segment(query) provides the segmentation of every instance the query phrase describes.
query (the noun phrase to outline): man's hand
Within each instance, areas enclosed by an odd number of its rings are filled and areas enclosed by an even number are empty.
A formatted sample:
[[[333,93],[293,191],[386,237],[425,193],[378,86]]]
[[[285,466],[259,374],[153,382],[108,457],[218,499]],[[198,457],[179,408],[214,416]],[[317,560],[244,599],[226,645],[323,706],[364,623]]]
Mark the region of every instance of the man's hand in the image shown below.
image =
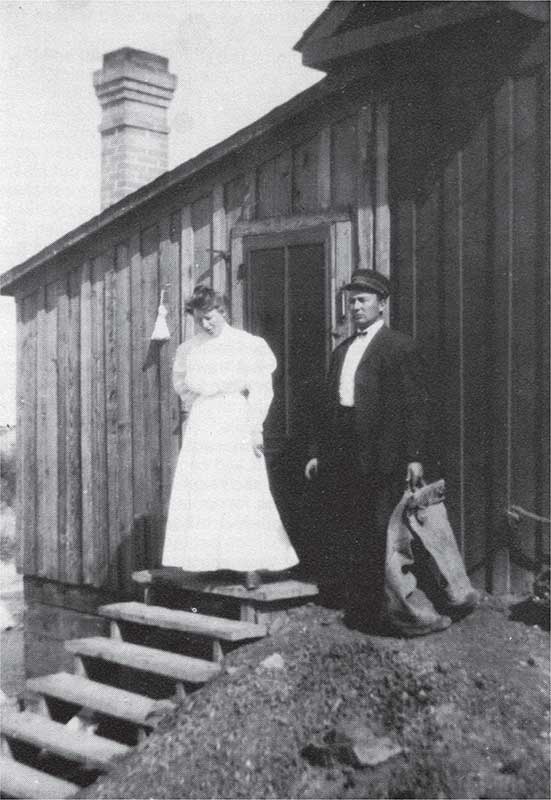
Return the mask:
[[[317,476],[318,468],[318,458],[311,458],[307,463],[305,467],[304,473],[307,480],[311,480]]]
[[[254,453],[256,457],[261,457],[264,452],[264,448],[263,435],[261,431],[251,431],[251,440]]]
[[[422,464],[419,462],[410,462],[407,466],[407,473],[406,482],[411,491],[421,485],[423,481],[424,472]]]

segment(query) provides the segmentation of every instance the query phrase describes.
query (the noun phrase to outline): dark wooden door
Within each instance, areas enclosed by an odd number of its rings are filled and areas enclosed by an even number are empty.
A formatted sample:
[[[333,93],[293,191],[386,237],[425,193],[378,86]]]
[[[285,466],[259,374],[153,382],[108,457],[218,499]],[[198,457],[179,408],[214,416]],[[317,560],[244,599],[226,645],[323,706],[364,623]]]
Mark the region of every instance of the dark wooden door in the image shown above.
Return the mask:
[[[285,525],[295,545],[305,558],[306,521],[309,489],[303,475],[304,466],[308,458],[308,448],[315,429],[327,365],[329,346],[329,322],[327,316],[327,244],[325,230],[277,237],[252,237],[245,242],[246,262],[246,323],[249,330],[265,339],[276,356],[277,368],[273,376],[274,399],[264,426],[265,451],[273,493]]]

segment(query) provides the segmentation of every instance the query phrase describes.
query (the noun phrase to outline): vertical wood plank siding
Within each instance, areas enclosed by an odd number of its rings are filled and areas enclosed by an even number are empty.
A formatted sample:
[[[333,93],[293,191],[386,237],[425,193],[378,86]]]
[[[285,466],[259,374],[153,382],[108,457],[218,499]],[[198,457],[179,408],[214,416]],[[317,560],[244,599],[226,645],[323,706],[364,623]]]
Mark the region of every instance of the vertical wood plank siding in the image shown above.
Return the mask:
[[[257,218],[262,219],[280,215],[285,217],[291,213],[292,203],[292,150],[286,150],[275,158],[260,165],[257,171]],[[232,209],[231,198],[227,198],[231,203],[226,205],[227,210]],[[241,207],[242,201],[241,199],[238,206]]]
[[[77,268],[58,282],[57,303],[58,320],[57,329],[57,364],[58,368],[57,397],[58,431],[58,579],[65,582],[78,582],[82,575],[81,529],[82,521],[81,496],[80,421],[80,295],[81,273]]]
[[[547,60],[538,71],[538,129],[537,134],[539,186],[538,193],[537,241],[538,245],[538,282],[536,288],[536,296],[542,299],[538,306],[538,328],[540,332],[537,342],[535,357],[537,365],[537,403],[539,427],[537,431],[536,450],[540,473],[535,501],[538,508],[548,508],[549,500],[549,488],[551,484],[549,446],[551,440],[550,423],[550,394],[549,365],[551,361],[551,336],[545,335],[550,329],[551,293],[549,263],[551,258],[549,236],[550,202],[549,183],[550,176],[549,159],[545,159],[545,152],[549,153],[550,131],[550,80],[549,47],[544,45],[544,50]],[[544,564],[549,555],[549,529],[542,525],[533,526],[537,541],[537,559]]]
[[[212,204],[212,245],[213,249],[212,260],[212,284],[215,291],[225,294],[227,281],[227,264],[225,259],[221,253],[226,253],[227,248],[226,225],[226,219],[224,203],[224,186],[220,183],[215,186],[213,193]]]
[[[513,167],[513,237],[515,253],[511,305],[513,335],[512,340],[511,416],[512,438],[511,443],[513,458],[511,496],[513,502],[529,509],[535,509],[539,493],[542,470],[539,464],[537,442],[542,430],[544,408],[538,407],[537,378],[539,341],[542,335],[540,310],[543,298],[536,292],[541,282],[535,267],[545,268],[540,259],[536,226],[538,219],[537,206],[542,193],[539,184],[540,158],[537,133],[538,111],[538,97],[537,74],[521,74],[514,83],[513,128],[514,162]],[[536,553],[536,539],[530,535],[525,543],[525,549],[533,559]],[[520,568],[512,564],[511,581],[517,586],[522,578]],[[530,589],[529,576],[526,576],[526,590]],[[522,460],[515,457],[522,454]]]
[[[317,179],[317,200],[316,207],[323,211],[327,211],[331,206],[331,158],[332,154],[331,149],[331,127],[327,125],[320,130],[318,156]]]
[[[146,563],[157,566],[160,558],[159,545],[161,521],[162,497],[160,435],[160,372],[159,368],[162,344],[150,340],[157,314],[159,302],[159,229],[157,224],[142,232],[142,307],[144,360],[140,374],[144,412],[144,430],[145,446],[144,475],[146,483],[145,506],[145,553]]]
[[[373,183],[374,174],[373,159],[373,115],[372,104],[360,106],[358,111],[357,132],[357,211],[358,267],[364,269],[372,269],[374,254],[374,226]]]
[[[170,495],[173,473],[176,465],[180,444],[180,409],[178,397],[172,386],[172,366],[177,347],[180,341],[180,256],[181,216],[179,212],[162,219],[160,233],[161,238],[160,261],[160,284],[167,287],[167,307],[169,311],[168,322],[171,338],[160,345],[160,407],[161,455],[162,517],[166,518]]]
[[[180,300],[180,314],[182,330],[182,338],[186,339],[193,335],[194,327],[193,317],[185,312],[185,305],[190,296],[193,287],[194,277],[193,279],[194,267],[193,257],[194,249],[194,240],[193,229],[191,219],[191,207],[188,205],[182,209],[181,222],[181,261]]]
[[[94,512],[93,481],[94,469],[92,445],[93,427],[92,402],[93,383],[92,370],[92,285],[91,262],[87,259],[82,268],[80,326],[81,364],[81,454],[82,508],[82,564],[83,582],[94,583],[96,563],[99,563],[99,556],[95,550],[94,527]]]
[[[462,334],[464,318],[463,265],[463,218],[461,201],[463,188],[462,173],[463,162],[461,153],[456,153],[445,166],[442,184],[442,254],[439,265],[442,269],[439,289],[434,297],[441,305],[441,318],[446,321],[442,326],[442,339],[430,365],[431,378],[435,383],[435,401],[438,405],[437,419],[446,418],[447,422],[445,442],[441,440],[443,424],[438,424],[434,446],[434,454],[442,475],[446,480],[449,500],[448,507],[451,522],[460,546],[463,551],[465,534],[464,507],[462,502],[463,450],[463,436],[462,419],[464,394],[462,364],[463,353]],[[410,246],[414,248],[413,261],[413,274],[410,286],[411,296],[416,300],[412,305],[413,327],[417,337],[418,323],[424,313],[433,313],[418,296],[422,288],[426,290],[421,276],[425,266],[417,249],[417,207],[412,201],[408,209]],[[438,272],[431,277],[438,281]]]
[[[18,572],[24,572],[25,550],[25,539],[23,522],[24,508],[24,494],[22,489],[25,478],[26,467],[24,457],[23,438],[25,434],[24,423],[25,402],[24,381],[25,373],[22,368],[25,363],[25,349],[26,325],[23,299],[16,306],[16,362],[19,366],[16,375],[16,485],[17,488],[15,502],[16,545],[15,560]]]
[[[110,567],[108,500],[106,398],[105,305],[105,279],[108,263],[106,257],[100,255],[92,261],[91,319],[92,335],[92,462],[93,466],[92,487],[94,529],[87,534],[94,541],[93,550],[94,560],[88,564],[89,574],[94,574],[93,583],[97,586],[104,586],[108,579]]]
[[[210,250],[212,246],[212,200],[210,195],[193,202],[191,209],[191,220],[193,231],[193,283],[203,282],[212,285],[212,254]]]
[[[257,210],[257,217],[260,219],[268,218],[274,216],[276,207],[275,200],[276,168],[276,159],[271,159],[258,167],[257,174],[257,187],[258,191]]]
[[[37,393],[37,357],[38,353],[37,340],[37,315],[39,304],[39,291],[23,298],[18,305],[18,320],[17,335],[19,367],[17,389],[18,393],[17,404],[18,413],[17,446],[19,463],[18,478],[18,506],[17,527],[19,547],[19,560],[18,567],[27,575],[37,574],[38,562],[37,546],[39,538],[37,512],[38,474],[37,451],[38,400]]]
[[[331,331],[341,339],[349,331],[348,321],[337,319],[335,297],[356,264],[393,275],[392,325],[419,338],[430,363],[435,415],[434,474],[447,478],[449,516],[475,582],[497,591],[523,591],[529,584],[529,573],[511,563],[504,546],[505,511],[514,503],[548,517],[549,294],[548,257],[548,71],[535,51],[519,71],[490,77],[460,69],[434,81],[404,83],[390,96],[363,94],[320,121],[317,132],[305,124],[303,137],[286,137],[247,160],[247,172],[225,173],[177,207],[148,214],[103,251],[91,249],[69,268],[51,274],[40,289],[18,299],[18,531],[23,543],[17,560],[24,573],[130,594],[132,570],[160,563],[163,530],[181,438],[181,406],[172,386],[172,363],[179,342],[193,335],[193,319],[183,311],[194,284],[200,279],[231,295],[232,324],[243,325],[242,238],[231,234],[236,223],[273,218],[338,211],[343,218],[330,224]],[[167,286],[169,342],[150,342],[162,286]],[[533,556],[543,555],[543,529],[527,522],[522,541]],[[211,252],[210,248],[231,253],[231,264]]]
[[[375,200],[376,211],[375,222],[375,262],[377,270],[387,276],[390,276],[390,220],[389,197],[388,165],[389,151],[389,103],[380,101],[376,106],[376,129]]]
[[[547,152],[542,143],[542,72],[535,70],[503,79],[492,96],[483,81],[448,85],[430,98],[419,91],[411,99],[416,110],[405,110],[404,102],[395,101],[391,115],[390,181],[393,259],[399,293],[392,308],[395,326],[418,336],[431,362],[437,408],[437,440],[440,445],[440,469],[448,484],[448,505],[454,529],[464,551],[467,565],[476,582],[499,591],[525,591],[532,580],[524,568],[510,563],[505,547],[506,510],[514,503],[548,517],[548,451],[541,438],[548,401],[548,366],[543,366],[541,342],[548,339],[548,304],[544,289],[546,268],[540,257],[546,246],[546,224],[537,207]],[[525,552],[535,558],[538,536],[523,537]],[[406,131],[400,144],[400,131]]]
[[[309,213],[319,209],[319,193],[318,189],[319,171],[319,157],[321,133],[294,149],[293,160],[293,210],[294,214]]]
[[[232,324],[238,324],[237,320],[241,318],[242,310],[242,303],[241,288],[235,289],[238,285],[237,273],[242,261],[242,252],[237,252],[238,246],[240,250],[242,239],[236,240],[232,237],[232,228],[242,216],[243,212],[246,192],[245,176],[241,175],[224,185],[224,200],[226,220],[227,249],[231,254],[229,284],[227,291],[230,302]],[[290,189],[291,181],[291,157],[289,153],[288,163],[289,203],[290,208],[291,193]],[[235,245],[237,240],[240,245]]]
[[[67,400],[66,387],[68,387],[69,369],[68,357],[69,347],[68,339],[69,335],[69,284],[67,279],[59,281],[57,304],[56,358],[57,366],[57,434],[58,440],[56,445],[58,474],[57,479],[58,494],[57,501],[57,533],[55,545],[58,564],[57,575],[58,579],[63,580],[65,576],[65,567],[64,562],[67,551],[67,494],[68,486],[66,481],[67,441]]]
[[[336,298],[339,290],[350,278],[353,268],[353,245],[352,222],[338,222],[331,225],[330,232],[331,260],[334,266],[334,274],[331,281],[331,289],[332,297]],[[331,329],[337,336],[337,341],[341,340],[351,333],[351,326],[348,314],[342,319],[337,319],[335,302],[331,302]]]
[[[462,388],[460,400],[463,445],[461,487],[460,495],[463,521],[463,546],[466,559],[479,586],[485,585],[487,564],[486,538],[491,487],[488,453],[490,441],[488,420],[492,417],[486,390],[488,377],[490,328],[487,323],[488,293],[488,278],[486,272],[489,235],[487,220],[488,192],[488,119],[485,114],[480,124],[474,131],[462,154],[462,253],[463,261],[462,290],[463,321],[461,332],[462,343],[460,361]]]
[[[45,364],[47,356],[45,349],[47,344],[45,319],[46,313],[46,289],[44,285],[38,293],[36,316],[37,320],[36,324],[37,346],[36,378],[37,382],[37,395],[36,454],[36,479],[37,483],[36,492],[36,530],[38,534],[35,544],[36,549],[35,562],[36,575],[44,576],[43,552],[44,546],[41,529],[47,522],[44,511],[47,454],[46,453],[46,443],[47,395],[45,377]]]
[[[118,574],[119,586],[122,592],[129,593],[131,588],[131,574],[134,567],[133,552],[134,505],[133,490],[132,416],[133,412],[132,391],[132,309],[129,244],[123,243],[115,247],[116,300],[113,311],[113,322],[116,338],[116,386],[118,406],[117,431],[117,453],[111,453],[111,463],[117,472],[118,488],[117,512],[118,518]]]
[[[119,460],[119,441],[118,430],[119,408],[118,373],[119,364],[116,311],[118,303],[118,292],[115,260],[114,255],[104,256],[105,274],[105,327],[104,331],[105,343],[105,389],[107,461],[108,527],[108,548],[109,552],[107,584],[112,591],[117,591],[119,587],[118,573],[119,539],[120,474],[122,465]]]
[[[244,192],[242,213],[243,219],[249,221],[257,218],[258,200],[258,181],[257,168],[252,166],[247,172],[244,178]]]
[[[276,160],[274,180],[274,210],[273,217],[278,215],[285,216],[291,214],[292,206],[292,151],[289,149],[278,156]]]
[[[38,521],[37,528],[39,532],[38,551],[38,574],[42,577],[56,579],[58,574],[57,538],[58,532],[58,421],[57,306],[57,300],[60,289],[57,281],[45,286],[41,294],[38,316],[38,363],[37,372],[39,409],[38,414],[37,444],[38,486]]]
[[[60,579],[68,583],[79,583],[82,579],[82,498],[80,425],[81,415],[81,349],[80,344],[81,318],[81,268],[70,271],[68,278],[68,322],[67,351],[65,355],[66,371],[66,384],[60,387],[66,402],[66,411],[65,415],[66,427],[65,452],[66,511],[65,516],[66,529],[64,534],[65,550],[60,550]]]
[[[494,290],[493,294],[494,304],[490,310],[494,342],[501,342],[501,347],[496,346],[491,395],[495,432],[492,448],[492,481],[494,506],[505,508],[511,506],[511,470],[512,466],[510,401],[511,355],[510,301],[513,272],[513,208],[512,197],[513,163],[512,121],[513,107],[513,79],[507,79],[499,89],[494,100],[493,109],[493,142],[492,165],[494,180],[492,199],[494,238],[492,250]],[[511,584],[510,566],[507,552],[502,550],[496,554],[493,589],[499,592],[508,591]]]
[[[131,325],[132,343],[132,462],[134,509],[134,521],[131,540],[132,544],[132,562],[138,570],[146,565],[145,552],[145,534],[147,506],[146,498],[148,491],[146,469],[145,409],[143,395],[143,369],[146,353],[146,336],[143,315],[143,299],[141,241],[140,233],[137,231],[132,234],[130,241],[130,263],[132,315]]]
[[[358,192],[365,192],[365,185],[358,186],[358,179],[359,157],[363,156],[362,161],[362,175],[366,176],[367,149],[368,145],[364,127],[362,130],[362,145],[365,149],[360,155],[358,151],[358,121],[356,117],[349,117],[332,125],[332,205],[336,208],[345,208],[355,205]]]

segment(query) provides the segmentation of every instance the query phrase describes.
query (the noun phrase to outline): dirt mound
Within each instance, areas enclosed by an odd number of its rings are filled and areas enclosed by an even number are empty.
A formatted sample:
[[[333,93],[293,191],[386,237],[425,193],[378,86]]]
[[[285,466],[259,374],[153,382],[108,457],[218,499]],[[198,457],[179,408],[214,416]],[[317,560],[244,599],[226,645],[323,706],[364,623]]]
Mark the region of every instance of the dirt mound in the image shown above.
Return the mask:
[[[141,746],[81,796],[100,798],[391,798],[510,798],[543,798],[549,795],[548,750],[548,635],[540,629],[510,621],[500,603],[486,600],[472,616],[431,637],[410,641],[362,635],[346,629],[338,613],[313,606],[295,610],[270,638],[230,654],[223,677],[196,693]],[[321,759],[314,755],[327,742],[338,741],[339,731],[353,726],[368,730],[401,751],[376,766],[360,767],[330,748]]]

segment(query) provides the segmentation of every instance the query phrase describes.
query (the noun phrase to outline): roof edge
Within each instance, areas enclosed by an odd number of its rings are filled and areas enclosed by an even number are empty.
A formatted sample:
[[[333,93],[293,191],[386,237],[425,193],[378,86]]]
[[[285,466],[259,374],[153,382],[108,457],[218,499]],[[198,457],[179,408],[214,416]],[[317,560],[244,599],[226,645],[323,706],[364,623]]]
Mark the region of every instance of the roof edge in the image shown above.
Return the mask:
[[[296,51],[301,52],[305,43],[310,40],[315,40],[329,36],[335,31],[338,27],[350,14],[358,4],[358,1],[346,0],[332,0],[324,10],[306,29],[299,40],[292,48]]]

